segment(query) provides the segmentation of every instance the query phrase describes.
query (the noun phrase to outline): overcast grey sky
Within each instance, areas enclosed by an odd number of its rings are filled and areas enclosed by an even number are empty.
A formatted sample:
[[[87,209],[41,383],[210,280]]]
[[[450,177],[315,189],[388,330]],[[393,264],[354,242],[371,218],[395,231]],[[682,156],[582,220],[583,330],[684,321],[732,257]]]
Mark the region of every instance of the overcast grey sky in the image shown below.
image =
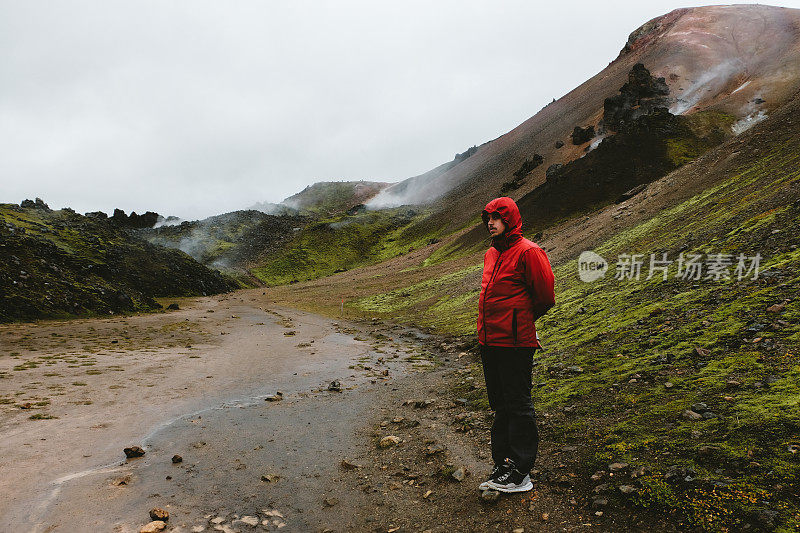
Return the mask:
[[[453,158],[454,154],[503,134],[602,69],[617,56],[629,33],[651,18],[693,3],[660,1],[548,2],[548,7],[533,1],[266,1],[22,1],[0,0],[0,203],[40,196],[54,208],[69,206],[79,211],[126,209],[198,218],[242,208],[260,201],[277,202],[316,181],[367,179],[393,182],[418,174]],[[800,7],[800,0],[778,4]]]

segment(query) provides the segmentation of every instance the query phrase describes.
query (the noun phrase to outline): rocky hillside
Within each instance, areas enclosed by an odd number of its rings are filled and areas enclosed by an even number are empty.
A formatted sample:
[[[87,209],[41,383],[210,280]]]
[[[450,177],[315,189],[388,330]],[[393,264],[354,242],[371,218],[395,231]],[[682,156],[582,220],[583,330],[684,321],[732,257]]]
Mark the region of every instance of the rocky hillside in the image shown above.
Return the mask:
[[[294,238],[296,232],[308,223],[308,218],[295,214],[271,215],[255,210],[244,210],[211,217],[199,221],[183,222],[177,225],[165,225],[150,229],[139,230],[137,234],[151,243],[180,250],[207,266],[224,271],[248,283],[259,283],[250,277],[248,266],[262,262],[272,255],[280,253],[286,242]]]
[[[433,225],[457,229],[473,220],[475,206],[483,205],[502,191],[518,199],[547,181],[547,170],[577,160],[589,149],[615,133],[607,122],[610,117],[605,108],[606,101],[620,96],[619,89],[629,82],[633,67],[641,62],[657,80],[663,77],[663,88],[669,91],[667,95],[655,94],[672,114],[690,117],[703,112],[720,117],[728,135],[735,135],[769,116],[792,96],[800,78],[800,10],[757,5],[737,5],[679,9],[645,23],[631,34],[618,57],[599,73],[567,94],[551,103],[507,134],[479,146],[471,156],[455,165],[407,180],[385,190],[378,198],[394,197],[395,203],[424,203],[440,197],[432,212]]]
[[[103,314],[158,309],[162,307],[153,299],[159,297],[213,294],[231,290],[237,286],[232,280],[200,264],[184,253],[159,247],[134,237],[110,221],[80,215],[70,210],[53,211],[38,199],[27,207],[0,203],[0,321],[31,320],[40,318]]]
[[[283,200],[280,204],[290,208],[295,209],[301,213],[314,216],[329,217],[348,212],[353,213],[363,208],[364,204],[374,197],[382,190],[391,184],[380,182],[357,181],[353,182],[342,181],[340,182],[320,182],[309,186],[298,193]]]

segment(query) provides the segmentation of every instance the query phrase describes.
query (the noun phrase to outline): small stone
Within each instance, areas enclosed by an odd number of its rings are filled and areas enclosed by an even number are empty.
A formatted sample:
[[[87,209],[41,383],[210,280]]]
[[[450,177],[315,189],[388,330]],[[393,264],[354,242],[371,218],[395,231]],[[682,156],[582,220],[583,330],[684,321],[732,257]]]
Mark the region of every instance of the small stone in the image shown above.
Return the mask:
[[[261,476],[261,481],[267,482],[271,483],[276,482],[280,479],[280,475],[272,473],[268,473]]]
[[[427,455],[434,455],[446,452],[445,446],[440,444],[435,444],[427,447],[424,452]]]
[[[696,413],[701,413],[705,412],[709,410],[707,404],[700,402],[698,403],[692,404],[691,409],[693,411],[698,412]]]
[[[608,500],[604,498],[598,498],[593,501],[592,506],[593,508],[604,507],[608,505]]]
[[[786,305],[786,302],[782,302],[784,303],[776,304],[770,306],[765,310],[768,312],[773,313],[777,313],[782,312]]]
[[[204,530],[205,532],[205,526],[199,525],[191,527],[191,532],[194,533],[202,533]]]
[[[623,471],[628,469],[629,468],[629,464],[625,463],[613,463],[609,465],[609,471],[614,473]]]
[[[340,464],[341,467],[345,470],[352,470],[360,468],[360,465],[357,464],[347,459],[343,459]]]
[[[592,481],[598,481],[604,477],[605,475],[605,471],[596,471],[591,477]]]
[[[112,481],[112,485],[117,486],[123,486],[128,485],[131,481],[132,478],[130,474],[126,474],[126,475],[116,478]]]
[[[431,496],[432,492],[432,490],[427,490],[423,495],[423,499],[427,499]]]
[[[329,383],[327,390],[329,391],[336,392],[341,392],[342,390],[341,384],[339,380],[335,380]]]
[[[698,455],[703,456],[710,456],[721,449],[717,446],[705,445],[698,448]]]
[[[323,499],[323,503],[325,507],[332,507],[338,504],[339,504],[339,499],[334,497],[328,497]]]
[[[274,395],[269,395],[265,397],[265,401],[270,402],[274,402],[283,400],[283,396],[281,392],[276,392],[276,394]]]
[[[664,383],[664,387],[667,389],[670,389],[674,387],[674,384],[671,382],[668,381]]]
[[[525,529],[523,528],[516,528],[512,530],[512,533],[524,533],[525,531]]]
[[[166,523],[162,521],[156,520],[152,521],[144,526],[139,530],[139,533],[154,533],[162,531],[166,528]]]
[[[688,409],[683,412],[683,417],[689,420],[695,421],[703,419],[703,415],[689,409]]]
[[[127,458],[135,458],[140,457],[145,455],[145,451],[139,446],[132,446],[123,450]]]
[[[465,479],[466,475],[464,468],[460,467],[459,467],[451,474],[452,478],[459,482],[463,481]]]
[[[392,447],[398,445],[402,440],[398,437],[393,435],[383,437],[378,444],[380,448],[387,448]]]
[[[173,464],[181,463],[183,460],[182,456],[175,454],[172,458],[171,460]]]
[[[257,517],[253,516],[242,516],[238,521],[250,526],[256,526],[259,524],[259,520]]]
[[[501,494],[497,491],[489,489],[490,490],[484,490],[481,494],[481,500],[489,502],[496,502]]]
[[[541,520],[544,521],[548,521],[550,517],[549,513],[544,512],[544,513],[541,514]]]
[[[169,520],[169,513],[165,510],[161,508],[154,508],[149,511],[149,515],[152,521],[161,521],[165,522]]]
[[[603,492],[607,492],[611,487],[612,486],[608,483],[603,483],[593,488],[593,492],[597,494],[599,494]]]
[[[216,525],[220,524],[225,521],[225,518],[221,516],[219,516],[210,520],[210,522]]]
[[[619,485],[619,491],[623,494],[627,494],[625,495],[631,494],[637,491],[638,490],[634,487],[630,485],[621,485],[620,487]]]

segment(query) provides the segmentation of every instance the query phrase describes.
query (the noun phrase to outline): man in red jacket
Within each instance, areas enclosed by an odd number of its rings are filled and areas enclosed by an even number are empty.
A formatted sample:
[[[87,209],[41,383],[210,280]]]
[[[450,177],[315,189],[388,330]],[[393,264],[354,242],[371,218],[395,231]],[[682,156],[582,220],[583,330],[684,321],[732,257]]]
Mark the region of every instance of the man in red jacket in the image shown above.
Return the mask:
[[[538,447],[538,430],[531,398],[532,360],[536,349],[541,348],[534,322],[554,305],[554,276],[545,252],[536,244],[522,237],[522,222],[518,207],[512,199],[504,197],[490,201],[482,213],[483,220],[492,237],[492,244],[485,255],[478,314],[477,329],[490,408],[495,411],[495,419],[491,431],[491,445],[494,468],[487,481],[479,485],[482,490],[493,489],[505,492],[521,492],[531,490],[533,486],[529,474],[536,458]]]

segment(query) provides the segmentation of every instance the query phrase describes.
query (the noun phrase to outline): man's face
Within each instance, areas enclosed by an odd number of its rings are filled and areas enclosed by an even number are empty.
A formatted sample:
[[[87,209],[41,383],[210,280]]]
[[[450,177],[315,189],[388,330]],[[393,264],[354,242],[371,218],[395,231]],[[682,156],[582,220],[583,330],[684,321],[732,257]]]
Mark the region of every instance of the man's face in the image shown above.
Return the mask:
[[[506,227],[498,213],[494,212],[489,215],[489,219],[487,224],[489,232],[493,238],[504,233],[506,229]]]

